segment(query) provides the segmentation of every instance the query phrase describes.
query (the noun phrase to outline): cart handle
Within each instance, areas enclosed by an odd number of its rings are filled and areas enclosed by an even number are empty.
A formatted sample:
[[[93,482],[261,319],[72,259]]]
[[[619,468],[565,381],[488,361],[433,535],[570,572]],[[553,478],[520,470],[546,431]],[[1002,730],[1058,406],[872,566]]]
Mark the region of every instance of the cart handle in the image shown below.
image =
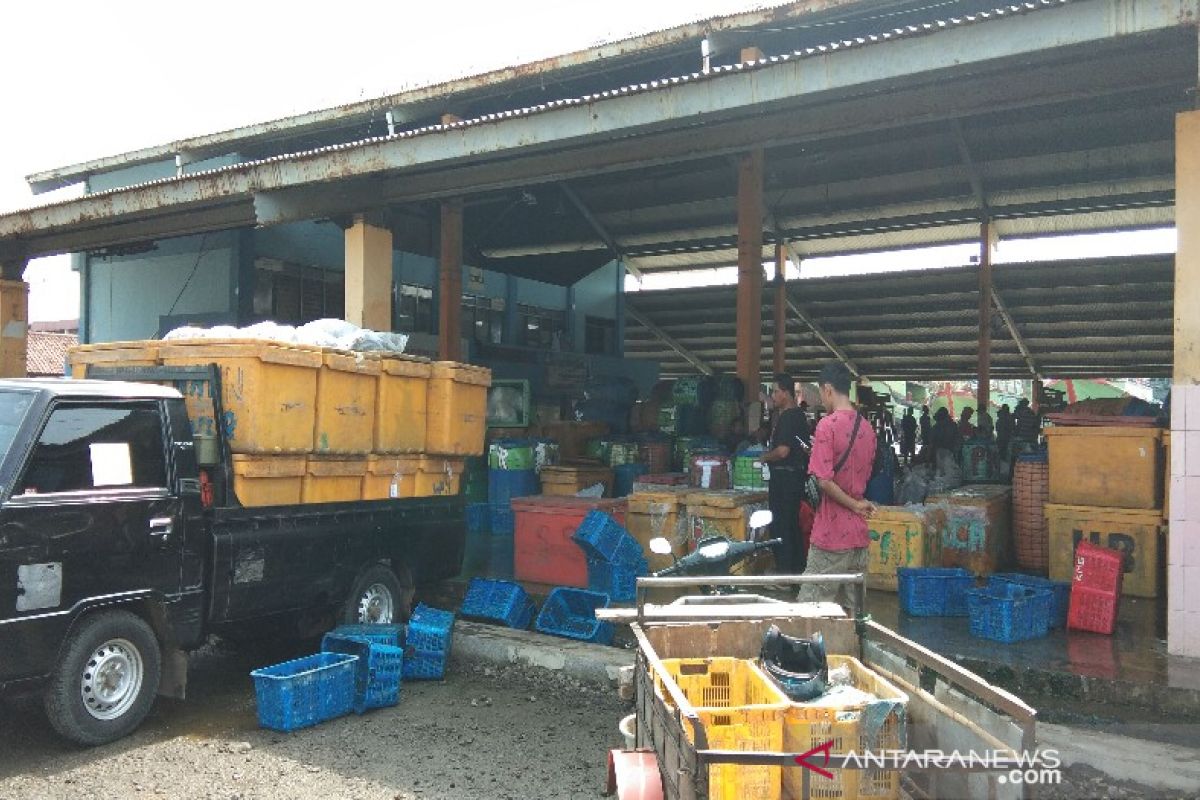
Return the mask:
[[[636,578],[635,603],[639,623],[645,619],[645,599],[647,590],[657,588],[680,588],[715,585],[742,587],[815,584],[849,584],[853,586],[853,616],[859,616],[865,606],[865,577],[863,573],[847,573],[843,574],[817,575],[725,576],[688,576],[659,578],[641,577]]]

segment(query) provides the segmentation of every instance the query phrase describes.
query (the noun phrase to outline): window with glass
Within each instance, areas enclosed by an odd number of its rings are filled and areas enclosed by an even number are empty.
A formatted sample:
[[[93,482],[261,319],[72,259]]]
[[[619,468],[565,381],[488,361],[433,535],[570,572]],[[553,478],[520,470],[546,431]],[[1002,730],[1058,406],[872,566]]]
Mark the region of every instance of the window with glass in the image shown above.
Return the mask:
[[[461,322],[461,332],[463,337],[487,344],[499,344],[502,340],[505,308],[503,300],[478,296],[466,295],[463,299]]]
[[[519,343],[523,346],[548,350],[561,350],[566,331],[566,315],[564,311],[553,310],[532,306],[521,305],[518,310],[520,321]]]
[[[142,404],[81,405],[63,404],[54,409],[41,433],[14,495],[33,495],[106,489],[135,488],[166,489],[167,473],[163,443],[161,417],[156,404]]]
[[[393,304],[394,330],[406,333],[433,333],[433,293],[431,288],[397,283],[394,288],[394,300]]]
[[[585,320],[585,352],[594,355],[616,355],[616,325],[615,320],[597,317],[587,316]]]
[[[344,274],[339,271],[280,262],[270,259],[261,259],[257,263],[253,307],[255,316],[283,323],[298,325],[318,319],[344,317]]]

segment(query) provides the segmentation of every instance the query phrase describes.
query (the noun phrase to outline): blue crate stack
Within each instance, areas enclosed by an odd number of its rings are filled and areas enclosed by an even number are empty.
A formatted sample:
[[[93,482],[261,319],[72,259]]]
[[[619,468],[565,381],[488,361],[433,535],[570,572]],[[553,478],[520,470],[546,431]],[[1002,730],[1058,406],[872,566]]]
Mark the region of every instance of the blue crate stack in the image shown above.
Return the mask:
[[[614,631],[613,624],[595,619],[595,609],[608,607],[610,600],[607,594],[568,587],[559,587],[552,590],[546,599],[535,621],[535,629],[540,632],[583,641],[607,644],[612,642]]]
[[[470,581],[464,600],[459,610],[460,615],[498,622],[512,628],[523,630],[527,629],[533,617],[535,606],[532,600],[522,586],[516,582],[476,577]]]
[[[384,644],[362,637],[330,633],[323,637],[321,647],[322,653],[338,653],[357,657],[355,684],[354,710],[360,715],[369,709],[398,705],[401,691],[403,660],[403,650],[398,646]]]
[[[897,569],[898,591],[902,611],[913,616],[968,616],[966,592],[975,588],[975,576],[964,568],[914,567]]]
[[[432,608],[420,603],[413,613],[408,622],[403,673],[404,680],[438,680],[444,677],[446,663],[450,652],[454,616],[453,612]]]
[[[319,653],[256,670],[250,673],[255,686],[257,711],[260,726],[283,732],[290,732],[349,714],[354,705],[356,672],[358,660],[357,656],[332,653]]]
[[[489,511],[491,533],[501,535],[512,535],[516,526],[511,506],[511,499],[535,495],[540,492],[540,482],[536,471],[532,469],[526,470],[506,470],[489,468]]]
[[[588,573],[588,587],[590,591],[608,595],[612,601],[627,602],[635,599],[636,578],[650,571],[641,544],[610,516],[602,511],[594,510],[585,517],[572,537],[584,552]]]
[[[329,633],[336,636],[360,638],[373,643],[388,646],[402,648],[405,643],[406,633],[404,624],[342,624]]]

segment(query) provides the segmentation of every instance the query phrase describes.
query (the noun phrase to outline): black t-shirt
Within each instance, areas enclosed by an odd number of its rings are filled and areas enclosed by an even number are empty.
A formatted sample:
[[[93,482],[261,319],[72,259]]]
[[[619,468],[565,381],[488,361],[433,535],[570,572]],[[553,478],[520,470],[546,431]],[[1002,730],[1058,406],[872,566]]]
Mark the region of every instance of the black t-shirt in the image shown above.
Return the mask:
[[[811,434],[806,414],[799,407],[792,407],[781,412],[769,441],[770,450],[785,444],[791,449],[787,458],[771,464],[772,468],[784,467],[799,470],[806,469],[811,441]]]

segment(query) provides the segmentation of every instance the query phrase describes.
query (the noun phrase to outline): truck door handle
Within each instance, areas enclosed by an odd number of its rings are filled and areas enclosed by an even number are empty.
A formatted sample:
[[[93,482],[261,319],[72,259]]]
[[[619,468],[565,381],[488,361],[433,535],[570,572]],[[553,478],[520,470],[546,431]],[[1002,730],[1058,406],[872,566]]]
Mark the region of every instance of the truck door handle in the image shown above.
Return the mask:
[[[152,518],[149,523],[149,534],[151,537],[158,538],[162,543],[166,543],[170,538],[173,532],[173,519],[169,517],[161,517],[157,518]]]

